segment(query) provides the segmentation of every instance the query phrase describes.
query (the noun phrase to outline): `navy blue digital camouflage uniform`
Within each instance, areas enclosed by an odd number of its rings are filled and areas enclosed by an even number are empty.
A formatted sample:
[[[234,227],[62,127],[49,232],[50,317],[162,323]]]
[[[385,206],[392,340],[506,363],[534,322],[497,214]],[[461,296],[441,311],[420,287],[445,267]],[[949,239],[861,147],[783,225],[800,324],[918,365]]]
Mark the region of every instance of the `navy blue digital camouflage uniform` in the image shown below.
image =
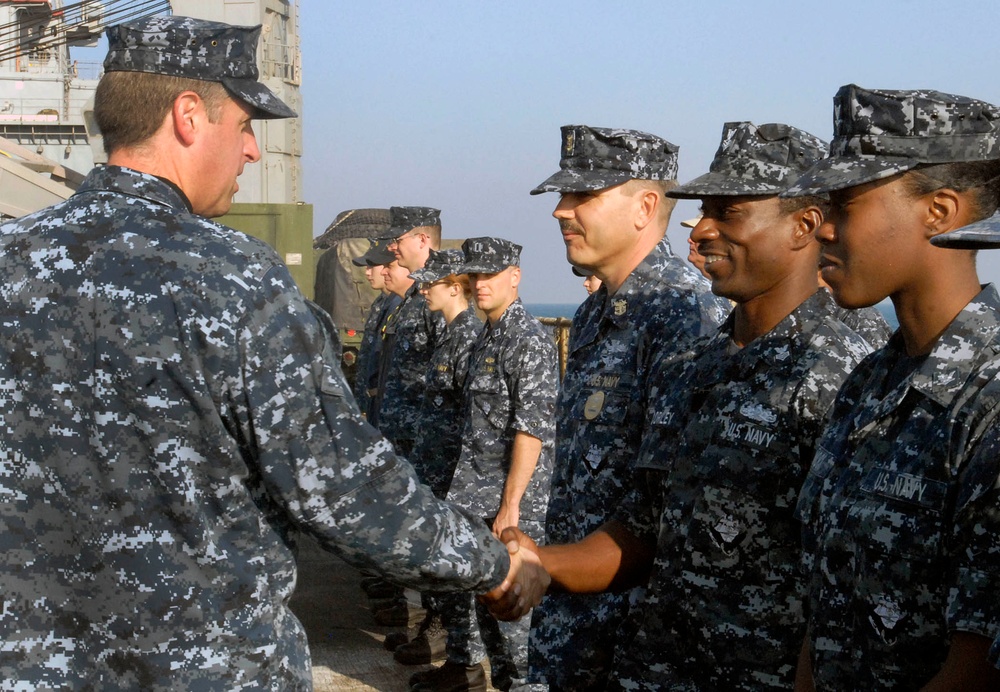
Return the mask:
[[[807,564],[813,568],[811,631],[813,671],[819,689],[918,689],[936,675],[948,652],[950,632],[965,631],[992,638],[1000,632],[1000,440],[1000,299],[989,285],[957,316],[926,358],[907,358],[901,334],[859,366],[841,390],[800,499],[800,515],[806,527]]]
[[[439,502],[377,432],[362,420],[340,371],[335,328],[327,316],[304,299],[277,254],[263,243],[193,214],[182,192],[166,181],[128,169],[111,166],[95,169],[69,201],[0,227],[0,430],[0,493],[6,498],[0,520],[2,607],[0,614],[0,679],[27,689],[104,688],[159,689],[312,689],[306,634],[286,605],[295,584],[294,537],[302,529],[357,565],[375,567],[415,587],[485,590],[501,582],[509,565],[506,552],[482,524]]]
[[[529,314],[517,298],[494,324],[487,324],[473,348],[466,387],[466,419],[464,427],[462,452],[448,492],[448,500],[490,524],[497,513],[510,466],[510,459],[515,433],[522,432],[542,440],[542,449],[534,472],[520,503],[520,529],[540,541],[551,478],[554,435],[554,411],[558,385],[558,368],[554,339],[537,320]],[[489,656],[494,687],[505,689],[527,676],[528,617],[514,622],[499,622],[483,607],[469,599],[469,609],[475,608],[482,639]]]
[[[414,466],[423,470],[425,483],[429,485],[438,497],[445,498],[460,454],[466,410],[464,389],[469,369],[469,360],[472,348],[482,330],[483,324],[471,306],[445,327],[429,362],[424,396],[419,412],[419,424],[411,457]]]
[[[373,412],[371,408],[376,400],[378,381],[378,365],[383,344],[382,330],[386,317],[396,309],[401,301],[400,297],[393,293],[380,293],[369,308],[366,318],[362,340],[359,348],[356,375],[357,380],[355,388],[359,408],[373,425],[377,423],[377,412]]]
[[[733,344],[733,316],[715,335],[698,339],[683,358],[659,361],[651,378],[647,419],[639,454],[637,483],[616,516],[634,535],[656,545],[655,560],[642,602],[632,609],[626,630],[633,638],[619,641],[613,683],[619,689],[734,690],[789,689],[793,682],[799,647],[805,632],[805,584],[799,571],[800,529],[793,515],[797,494],[839,386],[870,348],[836,317],[836,306],[827,292],[820,289],[766,334],[740,348]]]
[[[415,282],[406,292],[401,303],[386,323],[385,340],[380,357],[379,393],[380,403],[378,419],[379,428],[393,444],[398,452],[405,456],[410,456],[419,422],[419,413],[426,383],[427,369],[438,340],[444,331],[445,321],[441,314],[430,311]],[[423,479],[423,470],[418,467],[417,471]]]
[[[556,459],[545,527],[547,543],[577,542],[610,519],[631,485],[646,412],[645,386],[651,364],[683,349],[693,337],[714,332],[730,310],[729,302],[710,293],[709,286],[672,253],[665,237],[629,276],[613,296],[603,286],[583,303],[574,317],[570,335],[569,355],[557,405]],[[564,689],[583,689],[601,685],[610,672],[613,648],[609,646],[636,593],[578,594],[550,593],[533,612],[529,651],[530,681]]]

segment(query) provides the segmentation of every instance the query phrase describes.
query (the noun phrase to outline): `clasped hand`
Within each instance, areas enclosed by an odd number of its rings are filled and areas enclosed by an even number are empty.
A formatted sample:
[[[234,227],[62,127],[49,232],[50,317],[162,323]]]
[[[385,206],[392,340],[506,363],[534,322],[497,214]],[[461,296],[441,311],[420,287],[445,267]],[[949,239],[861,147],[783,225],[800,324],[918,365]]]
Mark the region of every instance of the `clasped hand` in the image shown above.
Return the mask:
[[[500,586],[478,598],[498,620],[517,620],[539,603],[549,586],[551,580],[539,557],[539,549],[536,543],[519,529],[508,527],[501,534],[500,539],[506,544],[510,557],[510,569],[506,578]]]

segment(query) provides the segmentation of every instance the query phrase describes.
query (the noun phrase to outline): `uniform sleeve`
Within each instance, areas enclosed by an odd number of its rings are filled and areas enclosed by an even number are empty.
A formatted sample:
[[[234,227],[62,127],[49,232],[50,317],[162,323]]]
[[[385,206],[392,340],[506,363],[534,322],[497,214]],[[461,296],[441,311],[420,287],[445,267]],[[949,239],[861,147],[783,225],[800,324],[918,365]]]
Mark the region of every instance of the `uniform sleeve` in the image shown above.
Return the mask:
[[[555,434],[555,406],[558,386],[556,352],[554,342],[545,335],[533,335],[520,341],[515,348],[509,349],[505,369],[513,411],[513,429],[530,435],[543,441],[553,439]]]
[[[959,489],[956,505],[950,550],[953,567],[948,599],[947,618],[949,629],[994,637],[1000,630],[1000,516],[1000,421],[992,415],[992,421],[959,472]]]
[[[246,456],[261,474],[267,493],[297,527],[315,536],[321,543],[358,565],[373,565],[399,581],[418,588],[452,587],[482,592],[499,585],[510,566],[505,549],[488,531],[453,507],[436,499],[428,488],[417,481],[410,464],[394,455],[390,444],[363,420],[341,373],[331,337],[336,328],[325,314],[312,311],[283,267],[275,267],[264,278],[241,335],[242,382],[238,392],[239,425]]]
[[[636,472],[633,487],[624,497],[614,515],[614,519],[623,524],[634,535],[638,538],[649,541],[655,541],[658,535],[660,514],[659,509],[660,504],[658,488],[659,480],[662,476],[662,471],[646,469],[641,469]]]

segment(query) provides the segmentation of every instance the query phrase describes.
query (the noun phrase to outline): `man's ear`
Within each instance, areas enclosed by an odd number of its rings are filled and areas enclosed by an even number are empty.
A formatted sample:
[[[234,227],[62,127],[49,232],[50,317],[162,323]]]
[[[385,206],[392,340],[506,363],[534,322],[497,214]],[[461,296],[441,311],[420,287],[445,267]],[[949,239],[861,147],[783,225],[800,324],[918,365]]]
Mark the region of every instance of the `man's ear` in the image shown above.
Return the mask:
[[[514,288],[518,287],[521,279],[521,268],[516,266],[512,267],[511,278],[511,284]]]
[[[637,202],[635,225],[637,229],[645,228],[649,224],[656,218],[659,206],[663,201],[660,194],[653,190],[649,189],[641,189],[637,195],[636,204]]]
[[[185,91],[178,95],[173,104],[171,114],[175,136],[185,147],[194,144],[196,134],[201,126],[201,118],[205,113],[205,104],[199,95],[192,91]]]
[[[792,235],[792,243],[795,248],[805,247],[815,240],[816,232],[820,227],[824,220],[823,212],[819,207],[813,206],[809,206],[796,212],[795,217],[795,224]]]

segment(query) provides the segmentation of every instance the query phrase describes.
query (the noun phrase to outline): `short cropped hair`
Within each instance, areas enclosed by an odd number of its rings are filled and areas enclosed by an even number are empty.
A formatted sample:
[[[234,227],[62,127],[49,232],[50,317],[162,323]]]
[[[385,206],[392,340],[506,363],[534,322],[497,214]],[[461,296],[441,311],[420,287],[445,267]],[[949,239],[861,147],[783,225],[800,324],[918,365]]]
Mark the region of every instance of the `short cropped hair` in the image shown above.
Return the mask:
[[[678,181],[674,180],[657,180],[633,179],[626,182],[624,186],[625,192],[630,193],[636,189],[643,190],[652,190],[658,193],[660,197],[660,201],[658,217],[661,226],[665,229],[669,223],[670,216],[677,203],[677,199],[665,195],[679,185]]]
[[[105,74],[97,87],[94,104],[94,117],[102,135],[105,152],[110,155],[116,150],[138,146],[150,139],[160,127],[179,95],[186,91],[195,92],[204,101],[209,120],[214,123],[220,119],[222,106],[230,95],[221,83],[140,72],[117,71]]]
[[[1000,206],[1000,159],[987,161],[959,162],[939,164],[923,164],[903,174],[903,183],[907,192],[914,198],[943,189],[950,189],[960,193],[971,193],[972,213],[972,221],[978,221],[992,216]]]
[[[829,214],[830,204],[829,198],[823,195],[812,195],[807,196],[784,198],[779,198],[780,212],[785,215],[791,214],[811,206],[818,207],[825,218]]]

